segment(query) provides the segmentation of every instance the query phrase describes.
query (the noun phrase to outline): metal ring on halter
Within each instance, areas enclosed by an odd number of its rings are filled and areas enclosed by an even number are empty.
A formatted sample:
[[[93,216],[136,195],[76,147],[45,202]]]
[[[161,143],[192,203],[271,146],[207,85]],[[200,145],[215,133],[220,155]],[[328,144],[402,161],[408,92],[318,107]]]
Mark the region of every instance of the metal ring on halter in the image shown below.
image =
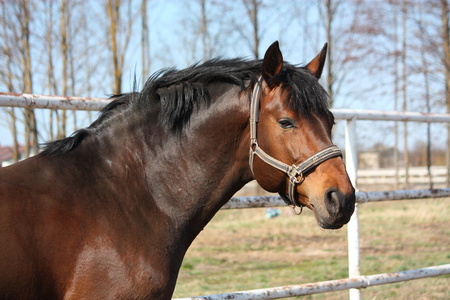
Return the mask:
[[[299,178],[295,178],[293,182],[296,184],[301,184],[304,180],[305,179],[302,172],[301,172],[297,175],[301,178],[297,179]]]
[[[303,209],[303,205],[297,206],[300,207],[300,211],[298,212],[296,211],[296,207],[298,207],[294,204],[290,204],[292,205],[289,205],[292,209],[296,215],[300,215],[301,214]]]

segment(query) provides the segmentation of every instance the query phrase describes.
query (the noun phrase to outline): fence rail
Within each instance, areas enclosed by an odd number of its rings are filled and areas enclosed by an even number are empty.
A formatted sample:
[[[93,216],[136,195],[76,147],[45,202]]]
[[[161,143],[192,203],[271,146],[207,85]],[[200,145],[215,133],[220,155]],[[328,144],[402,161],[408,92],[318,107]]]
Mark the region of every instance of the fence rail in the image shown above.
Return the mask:
[[[382,168],[378,169],[358,169],[357,184],[360,185],[369,185],[380,184],[391,185],[395,183],[397,178],[398,183],[406,183],[406,173],[404,169],[399,169],[397,174],[395,168]],[[444,166],[431,166],[429,175],[428,172],[427,167],[410,167],[408,173],[408,183],[415,184],[429,184],[430,182],[434,184],[447,184],[447,168]]]
[[[421,199],[432,198],[450,197],[450,188],[446,188],[442,189],[429,189],[407,190],[364,192],[362,191],[356,192],[356,199],[357,203],[376,202],[384,201],[401,200]],[[273,207],[286,206],[285,202],[277,195],[271,196],[259,196],[237,197],[231,198],[221,209],[237,209],[246,208],[269,207]]]
[[[331,109],[336,119],[341,119],[350,120],[354,119],[361,120],[384,121],[399,121],[422,122],[450,122],[450,115],[448,114],[423,113],[413,112],[382,111],[368,110],[339,109],[338,109]]]
[[[450,264],[435,266],[420,269],[391,273],[378,274],[374,275],[362,276],[351,278],[311,283],[270,288],[219,294],[186,298],[178,298],[173,300],[229,300],[233,299],[240,300],[252,300],[273,299],[309,295],[334,291],[340,291],[350,289],[357,289],[386,284],[438,276],[450,274]]]
[[[113,100],[105,98],[73,97],[57,96],[51,96],[32,94],[26,94],[8,93],[0,92],[0,106],[7,107],[39,108],[44,109],[88,110],[100,110]],[[426,122],[450,122],[450,114],[444,114],[425,113],[409,112],[384,111],[366,110],[339,109],[331,109],[336,119],[342,119],[349,120],[353,119],[364,120],[391,121],[403,121]]]
[[[0,93],[0,106],[7,107],[37,108],[44,109],[53,109],[76,110],[81,110],[96,111],[100,110],[112,101],[111,100],[100,98],[73,97],[55,96],[50,96],[30,94],[1,93]]]

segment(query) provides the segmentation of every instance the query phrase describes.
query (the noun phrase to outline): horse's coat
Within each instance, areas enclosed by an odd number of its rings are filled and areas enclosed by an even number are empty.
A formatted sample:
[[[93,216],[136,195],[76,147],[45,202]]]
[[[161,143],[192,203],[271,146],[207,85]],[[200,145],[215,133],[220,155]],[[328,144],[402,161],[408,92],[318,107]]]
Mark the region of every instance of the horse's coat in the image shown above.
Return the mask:
[[[301,161],[329,145],[333,118],[327,107],[326,94],[318,82],[325,58],[325,50],[303,69],[284,63],[276,42],[268,50],[263,61],[215,60],[180,71],[170,70],[152,77],[141,92],[117,96],[92,125],[63,140],[50,143],[41,154],[0,170],[0,299],[170,299],[184,255],[192,241],[220,208],[239,189],[254,178],[249,166],[249,94],[258,77],[263,75],[260,118],[258,125],[258,143],[270,155],[290,164]],[[348,178],[341,157],[335,157],[321,164],[296,189],[297,201],[313,210],[320,225],[325,228],[338,228],[347,223],[353,211],[355,200],[354,190]],[[286,193],[288,177],[255,158],[254,175],[262,187],[273,192]]]

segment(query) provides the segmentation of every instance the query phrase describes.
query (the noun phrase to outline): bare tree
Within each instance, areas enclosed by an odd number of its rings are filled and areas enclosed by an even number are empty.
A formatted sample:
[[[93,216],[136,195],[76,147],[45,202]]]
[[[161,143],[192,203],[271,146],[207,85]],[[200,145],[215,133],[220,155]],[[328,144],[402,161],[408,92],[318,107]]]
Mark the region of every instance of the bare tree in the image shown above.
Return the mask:
[[[442,45],[442,59],[444,67],[445,84],[445,94],[446,112],[450,114],[450,39],[449,16],[448,0],[441,0],[441,23]],[[446,153],[447,175],[447,184],[450,184],[450,124],[447,124],[447,149]]]
[[[393,4],[393,20],[392,24],[393,32],[392,36],[393,46],[393,73],[394,89],[393,93],[394,101],[394,111],[398,111],[398,100],[399,90],[398,85],[399,79],[398,64],[399,52],[397,48],[398,41],[397,10],[397,6]],[[393,159],[395,171],[395,188],[398,189],[399,185],[399,164],[398,133],[398,123],[399,122],[395,121],[394,128],[394,155]]]
[[[68,87],[70,96],[74,96],[76,94],[75,87],[76,80],[75,73],[75,60],[74,56],[75,48],[74,42],[77,31],[73,29],[79,26],[72,26],[72,19],[74,14],[72,12],[73,8],[68,6],[67,11],[67,16],[66,20],[67,24],[66,29],[67,27],[67,35],[68,45],[67,54],[69,61],[68,65],[69,69],[70,86],[68,82]],[[77,128],[77,112],[72,110],[72,119],[73,129],[76,130]],[[75,5],[76,1],[71,1],[72,5]],[[80,17],[77,21],[79,24]]]
[[[405,112],[407,111],[407,105],[408,101],[407,92],[407,85],[408,75],[406,59],[407,55],[407,17],[408,13],[406,0],[402,0],[402,52],[401,60],[402,70],[402,92],[403,98],[402,107],[402,111]],[[405,184],[407,189],[409,186],[409,162],[408,139],[408,124],[405,120],[404,124],[403,131],[404,153],[403,154],[405,173]]]
[[[209,31],[209,24],[210,22],[208,18],[207,11],[207,1],[205,0],[199,0],[199,2],[201,10],[200,25],[200,29],[202,45],[203,58],[204,60],[211,59],[212,57],[212,52],[211,41]]]
[[[326,88],[329,96],[330,102],[330,107],[333,107],[333,101],[335,94],[335,89],[334,87],[336,79],[336,76],[334,68],[334,60],[333,53],[335,45],[334,44],[334,40],[332,36],[333,30],[333,22],[335,18],[336,12],[339,5],[339,1],[328,0],[324,0],[325,14],[325,22],[326,38],[328,45],[328,60],[327,69]]]
[[[5,73],[3,74],[2,79],[7,87],[8,92],[14,92],[13,85],[13,78],[11,62],[12,53],[8,41],[9,41],[7,32],[6,15],[5,3],[2,0],[1,4],[2,10],[2,36],[4,44],[2,46],[2,51],[6,60],[5,65]],[[17,128],[17,119],[15,109],[12,107],[5,109],[10,117],[10,121],[9,125],[10,127],[13,140],[13,161],[17,162],[19,158],[19,148]]]
[[[68,93],[67,89],[68,85],[68,24],[68,0],[61,0],[60,5],[60,46],[62,62],[62,95],[67,97]],[[57,135],[57,139],[65,138],[66,134],[66,128],[67,114],[65,110],[61,110],[61,119],[58,128]]]
[[[340,0],[318,0],[318,9],[320,17],[323,21],[326,41],[328,44],[328,50],[325,83],[326,89],[329,96],[329,103],[330,107],[334,107],[334,102],[348,73],[348,69],[354,72],[355,66],[365,60],[368,55],[367,46],[368,36],[376,35],[379,31],[367,31],[367,24],[363,22],[363,18],[369,16],[360,12],[363,2],[356,0],[349,3],[345,3]],[[335,22],[344,16],[351,15],[344,27]],[[352,9],[351,14],[346,10]]]
[[[231,3],[227,6],[222,5],[222,10],[226,12],[234,12],[229,14],[229,24],[231,24],[232,32],[226,32],[227,39],[228,38],[235,34],[237,35],[237,43],[245,43],[250,51],[253,58],[258,60],[260,57],[259,47],[261,42],[262,37],[264,34],[264,30],[260,21],[260,15],[265,7],[267,6],[267,1],[259,0],[242,0],[239,2],[234,2],[234,7]],[[276,13],[272,10],[272,14],[269,14],[265,21],[267,26],[270,26],[270,21]],[[243,55],[241,49],[239,55]]]
[[[142,80],[143,85],[149,75],[150,65],[150,54],[149,33],[148,28],[147,5],[147,0],[142,0],[141,5],[141,19],[142,23],[141,32],[141,46]]]
[[[424,93],[426,112],[429,113],[431,112],[431,89],[430,85],[431,79],[431,74],[430,63],[427,58],[427,53],[429,49],[428,37],[426,31],[424,30],[426,18],[424,10],[418,9],[416,24],[417,24],[417,32],[414,37],[420,42],[419,49],[420,53],[421,63],[417,70],[418,73],[422,73],[423,77],[424,89]],[[426,138],[425,151],[425,159],[424,159],[427,169],[427,173],[429,181],[429,188],[432,189],[433,185],[431,170],[431,124],[427,122]]]
[[[20,31],[23,50],[23,70],[22,75],[24,87],[23,92],[26,93],[33,93],[32,80],[31,59],[30,36],[30,25],[31,19],[30,8],[30,4],[29,0],[22,0],[17,11],[17,18],[20,23]],[[29,108],[24,109],[25,131],[25,150],[26,156],[30,155],[32,147],[33,153],[38,153],[39,149],[38,140],[38,133],[34,110]]]
[[[255,59],[260,58],[259,54],[260,34],[260,29],[259,22],[258,18],[260,9],[262,5],[262,0],[242,0],[248,17],[251,23],[252,31],[252,40],[248,42],[250,42],[250,46],[252,47],[252,51]]]
[[[90,55],[87,54],[91,52],[89,44],[90,33],[87,21],[88,17],[87,16],[87,5],[84,4],[81,14],[82,39],[81,43],[86,50],[82,60],[83,62],[84,84],[83,84],[87,97],[91,97],[92,87],[92,82],[90,79],[92,75]],[[88,112],[88,113],[90,117],[90,112]]]
[[[194,1],[184,1],[186,13],[184,18],[181,20],[182,30],[182,37],[186,59],[186,64],[191,64],[203,59],[203,61],[211,59],[215,56],[219,55],[222,50],[221,44],[223,41],[223,35],[228,37],[232,34],[226,31],[228,15],[227,14],[230,10],[229,3],[207,0],[198,0]]]
[[[46,45],[47,57],[47,87],[49,94],[53,95],[57,95],[58,93],[57,85],[55,77],[54,65],[53,60],[53,52],[54,48],[53,39],[54,35],[53,26],[53,14],[54,16],[53,8],[54,0],[49,0],[51,1],[46,2],[47,6],[46,9],[47,11],[45,41]],[[53,131],[53,127],[54,121],[53,116],[57,114],[57,110],[50,110],[49,115],[49,121],[48,125],[49,131],[49,136],[50,140],[54,139]]]
[[[421,51],[422,68],[423,73],[425,88],[425,97],[426,103],[427,113],[431,113],[430,92],[430,84],[428,62],[426,61],[425,54],[426,49],[422,44]],[[427,170],[429,181],[429,188],[432,189],[433,187],[432,177],[431,170],[431,124],[427,122],[426,155],[426,162]]]
[[[114,73],[114,86],[113,90],[114,94],[120,94],[122,89],[122,77],[126,50],[128,46],[130,40],[132,28],[131,1],[128,1],[127,10],[127,25],[125,29],[125,36],[122,43],[124,44],[120,45],[120,36],[121,30],[120,25],[121,25],[120,21],[122,20],[121,11],[123,8],[122,4],[120,0],[107,0],[107,9],[109,21],[109,32],[111,43],[111,48]]]

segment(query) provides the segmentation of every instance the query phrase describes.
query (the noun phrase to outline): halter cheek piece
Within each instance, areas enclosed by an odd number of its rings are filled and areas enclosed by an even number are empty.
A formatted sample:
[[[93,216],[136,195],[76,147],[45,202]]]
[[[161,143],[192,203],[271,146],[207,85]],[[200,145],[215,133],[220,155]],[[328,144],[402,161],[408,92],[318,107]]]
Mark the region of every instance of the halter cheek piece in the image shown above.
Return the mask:
[[[287,195],[280,193],[281,197],[287,205],[291,206],[295,210],[295,206],[300,206],[300,211],[298,214],[301,214],[303,205],[295,200],[295,186],[302,183],[304,180],[304,176],[322,163],[331,158],[338,157],[342,157],[342,153],[338,147],[334,145],[329,146],[321,150],[298,164],[288,165],[276,159],[269,155],[260,148],[257,142],[257,123],[259,120],[260,102],[262,78],[260,77],[254,87],[251,101],[250,116],[250,140],[251,138],[249,161],[250,167],[253,174],[253,164],[255,155],[256,155],[267,164],[285,173],[289,178],[289,195]]]

